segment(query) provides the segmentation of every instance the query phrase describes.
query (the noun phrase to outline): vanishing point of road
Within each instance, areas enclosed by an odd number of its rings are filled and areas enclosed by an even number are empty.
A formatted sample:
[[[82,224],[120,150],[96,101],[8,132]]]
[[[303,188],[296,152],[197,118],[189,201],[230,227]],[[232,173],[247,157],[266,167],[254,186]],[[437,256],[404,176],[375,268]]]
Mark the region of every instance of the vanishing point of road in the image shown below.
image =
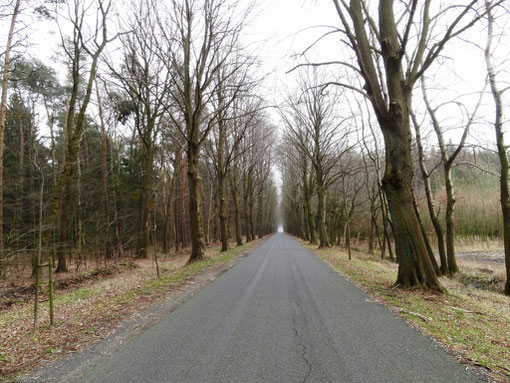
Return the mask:
[[[280,233],[273,236],[230,270],[201,290],[185,303],[152,326],[91,367],[77,382],[118,383],[142,382],[211,383],[235,383],[368,382],[419,382],[458,383],[481,382],[476,375],[454,361],[453,357],[389,310],[377,303],[286,234]]]

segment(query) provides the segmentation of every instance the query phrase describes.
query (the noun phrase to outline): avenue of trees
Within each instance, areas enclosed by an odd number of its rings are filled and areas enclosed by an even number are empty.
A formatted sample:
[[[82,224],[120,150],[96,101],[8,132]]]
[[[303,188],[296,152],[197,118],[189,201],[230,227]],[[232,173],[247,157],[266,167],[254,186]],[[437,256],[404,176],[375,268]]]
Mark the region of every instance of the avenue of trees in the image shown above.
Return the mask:
[[[398,262],[398,287],[443,290],[438,277],[458,272],[455,254],[456,239],[466,236],[503,239],[507,269],[506,294],[510,294],[510,215],[509,166],[505,138],[508,79],[505,70],[505,23],[509,19],[505,2],[493,0],[448,1],[332,0],[326,4],[335,14],[335,23],[299,53],[288,77],[296,80],[275,105],[267,100],[260,63],[245,35],[255,5],[246,0],[133,0],[123,3],[112,0],[27,1],[12,0],[0,6],[1,25],[6,27],[1,48],[2,83],[0,105],[0,276],[3,280],[25,265],[37,282],[43,271],[64,273],[90,263],[114,263],[128,256],[148,259],[154,248],[168,255],[186,248],[190,263],[204,259],[206,246],[218,241],[222,252],[273,232],[280,223],[286,231],[322,247],[343,245],[351,258],[353,243],[367,242],[369,251]],[[466,90],[444,80],[454,77],[455,45],[469,44],[481,63],[482,79]],[[40,61],[31,51],[31,22],[52,24],[57,36],[51,48],[58,55],[52,63]],[[331,49],[332,58],[322,61],[312,54],[333,40],[337,49]],[[475,196],[477,190],[484,190],[472,208],[462,202],[466,195]],[[486,143],[475,140],[474,130],[492,138]]]
[[[57,272],[78,269],[88,263],[98,264],[116,262],[127,256],[148,258],[153,247],[167,254],[190,248],[189,263],[204,259],[206,245],[221,241],[221,250],[259,238],[275,230],[277,190],[271,174],[276,130],[268,117],[261,90],[257,58],[246,46],[243,33],[250,10],[225,0],[133,1],[130,6],[119,9],[113,0],[80,0],[36,3],[18,0],[2,6],[2,23],[10,28],[1,58],[3,74],[0,116],[0,147],[4,149],[0,172],[0,256],[0,277],[5,279],[21,267],[31,267],[34,278],[40,278],[42,268]],[[46,47],[59,53],[53,65],[42,62],[30,54],[30,21],[38,18],[58,31],[56,46]]]

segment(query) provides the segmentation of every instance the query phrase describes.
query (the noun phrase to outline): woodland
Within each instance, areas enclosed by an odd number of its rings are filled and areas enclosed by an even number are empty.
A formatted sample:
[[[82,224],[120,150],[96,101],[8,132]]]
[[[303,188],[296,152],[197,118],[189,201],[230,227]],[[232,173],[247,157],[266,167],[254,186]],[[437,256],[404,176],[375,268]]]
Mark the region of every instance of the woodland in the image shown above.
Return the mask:
[[[321,248],[343,246],[352,257],[352,249],[362,247],[398,264],[397,287],[444,291],[438,276],[453,276],[459,271],[455,248],[462,240],[496,244],[505,251],[506,285],[500,292],[510,296],[510,205],[508,147],[505,140],[507,99],[508,5],[506,1],[399,1],[331,0],[328,5],[335,13],[336,22],[298,54],[288,72],[292,82],[277,101],[267,98],[267,73],[245,34],[258,2],[219,0],[130,1],[98,0],[40,1],[11,0],[0,5],[2,84],[0,110],[0,278],[7,283],[22,274],[34,282],[36,324],[40,289],[52,299],[54,275],[138,259],[157,259],[186,251],[188,265],[204,259],[207,247],[218,243],[222,252],[277,231],[278,227]],[[437,72],[450,77],[455,54],[449,47],[468,40],[478,54],[483,74],[469,89],[445,89]],[[32,53],[31,39],[38,23],[52,24],[56,38],[54,63],[44,62]],[[312,53],[331,38],[343,54],[331,60],[316,61]]]

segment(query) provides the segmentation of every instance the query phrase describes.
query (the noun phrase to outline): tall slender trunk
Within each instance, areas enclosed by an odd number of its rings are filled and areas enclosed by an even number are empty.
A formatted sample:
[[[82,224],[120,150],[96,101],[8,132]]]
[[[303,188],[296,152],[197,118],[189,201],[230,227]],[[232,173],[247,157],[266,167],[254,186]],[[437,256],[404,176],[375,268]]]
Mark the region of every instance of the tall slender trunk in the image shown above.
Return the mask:
[[[351,238],[351,231],[350,224],[350,220],[347,220],[345,224],[345,247],[347,248],[348,254],[348,259],[351,260],[352,260]]]
[[[325,188],[321,185],[317,185],[317,192],[318,200],[317,215],[319,226],[319,248],[329,247],[330,246],[326,228],[326,212],[325,199],[326,195]]]
[[[250,216],[249,201],[249,197],[248,176],[245,175],[245,177],[243,187],[244,210],[245,232],[246,238],[246,242],[250,242],[252,239],[250,227],[250,220],[251,222]]]
[[[15,221],[15,225],[16,233],[15,231],[16,241],[16,249],[20,249],[19,243],[19,239],[21,235],[21,227],[23,219],[24,181],[24,169],[25,147],[24,131],[21,116],[19,116],[18,124],[20,143],[19,147],[18,164],[18,175],[17,192],[15,206],[16,206]],[[35,253],[33,257],[36,257]]]
[[[198,164],[200,147],[193,142],[189,142],[187,151],[188,159],[188,165],[187,172],[188,178],[189,200],[190,219],[191,239],[192,251],[188,263],[190,263],[204,259],[204,243],[201,212],[200,207],[200,197],[201,179]]]
[[[368,251],[371,256],[374,252],[374,240],[375,238],[374,233],[375,229],[374,225],[375,221],[373,217],[373,215],[370,221],[370,224],[368,236]]]
[[[263,229],[263,194],[261,190],[258,196],[257,211],[257,234],[258,238],[263,238],[264,234]]]
[[[80,85],[80,65],[81,54],[78,41],[74,41],[74,56],[72,62],[72,90],[65,124],[68,137],[64,167],[53,194],[51,207],[52,212],[50,223],[55,226],[60,215],[59,245],[57,249],[58,264],[56,272],[67,272],[66,256],[69,251],[69,225],[72,197],[73,175],[83,133],[85,128],[86,112],[91,97],[93,82],[95,78],[99,56],[107,41],[103,40],[92,57],[90,69],[84,97],[78,113],[79,114],[75,114],[78,97],[78,92]]]
[[[140,215],[141,219],[137,249],[137,257],[142,258],[148,258],[148,249],[150,245],[151,219],[153,200],[153,194],[152,190],[153,184],[153,164],[154,150],[152,146],[146,148],[144,159],[144,166],[142,179],[141,196],[141,211]]]
[[[175,167],[173,177],[168,170],[168,187],[167,198],[165,208],[165,216],[163,236],[163,252],[166,254],[169,250],[169,243],[172,243],[175,239],[175,224],[173,207],[173,203],[175,188]]]
[[[4,59],[4,63],[2,77],[2,81],[0,107],[0,279],[4,277],[4,272],[5,272],[3,263],[4,253],[3,219],[3,167],[5,124],[7,109],[7,97],[8,83],[10,60],[10,56],[16,20],[19,13],[21,0],[16,0],[12,16],[3,59]]]
[[[488,1],[486,2],[488,21],[488,35],[486,48],[484,54],[490,85],[495,107],[495,119],[494,123],[499,160],[501,168],[500,181],[500,198],[503,222],[503,235],[505,255],[506,273],[506,281],[504,293],[510,297],[510,192],[509,185],[510,165],[507,153],[507,147],[505,144],[503,124],[503,107],[502,92],[498,87],[495,70],[492,63],[491,54],[493,34],[494,17]]]
[[[451,177],[451,166],[445,166],[444,170],[444,174],[446,190],[447,200],[445,216],[446,228],[446,245],[448,265],[448,273],[453,274],[459,271],[456,261],[454,245],[454,239],[455,235],[454,230],[454,220],[453,220],[455,200],[453,183]]]
[[[230,187],[232,195],[232,199],[234,208],[235,226],[236,242],[237,246],[241,246],[242,243],[241,215],[239,203],[239,189],[233,177],[230,177]]]
[[[228,251],[228,243],[227,220],[226,198],[225,183],[225,176],[221,169],[217,174],[219,205],[220,234],[221,244],[221,252]]]
[[[306,212],[307,216],[304,218],[308,221],[308,225],[310,233],[310,244],[317,244],[317,234],[315,222],[315,218],[313,212],[311,204],[311,200],[313,192],[312,189],[312,174],[310,173],[307,180],[305,175],[304,181],[307,186],[304,191],[304,196],[306,208]]]
[[[83,250],[84,237],[83,228],[83,223],[82,200],[82,166],[80,158],[80,155],[78,155],[77,162],[77,222],[77,244],[78,256],[76,269],[78,270],[79,266],[82,262],[84,257]]]
[[[425,155],[423,145],[421,138],[421,131],[419,123],[418,123],[414,114],[412,114],[413,123],[415,128],[420,170],[424,184],[427,206],[430,218],[436,234],[438,249],[440,260],[440,274],[448,274],[448,261],[446,255],[445,245],[443,232],[434,204],[430,181],[430,176],[425,164]]]
[[[305,198],[303,198],[303,213],[302,211],[303,217],[303,239],[306,241],[310,241],[310,229],[308,219],[308,212],[307,205],[305,201]]]
[[[117,141],[114,136],[113,144],[111,146],[111,150],[110,173],[115,176],[112,180],[112,200],[114,225],[117,255],[118,257],[122,257],[123,251],[122,240],[120,231],[119,212],[119,205],[118,203],[119,199],[119,183],[121,174],[121,170],[120,151],[117,145]],[[116,161],[112,160],[115,156],[114,155],[113,150],[114,146],[116,150]],[[116,131],[116,121],[114,124],[114,135]],[[117,166],[115,168],[115,161]]]
[[[249,214],[249,224],[250,236],[252,240],[256,239],[255,231],[254,218],[254,201],[253,190],[251,186],[250,188],[250,192],[248,204]]]
[[[105,257],[109,259],[112,257],[112,234],[110,222],[111,220],[111,212],[108,183],[108,146],[107,137],[103,113],[102,100],[96,80],[95,82],[96,92],[100,122],[102,146],[102,171],[103,201],[105,209],[104,213],[105,217]]]

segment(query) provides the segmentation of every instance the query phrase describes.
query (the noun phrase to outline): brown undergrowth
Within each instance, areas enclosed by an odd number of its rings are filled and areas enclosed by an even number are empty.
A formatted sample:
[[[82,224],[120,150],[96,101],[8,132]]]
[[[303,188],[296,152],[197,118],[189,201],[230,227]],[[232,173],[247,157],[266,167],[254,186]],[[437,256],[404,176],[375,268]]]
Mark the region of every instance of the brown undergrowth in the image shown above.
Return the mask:
[[[510,298],[491,290],[476,288],[464,281],[465,275],[475,275],[479,267],[459,265],[463,272],[453,279],[441,277],[441,282],[447,291],[441,295],[419,290],[405,290],[393,287],[397,274],[397,265],[365,252],[354,252],[353,259],[349,261],[346,253],[340,248],[318,249],[301,241],[304,246],[311,250],[354,283],[373,296],[380,302],[406,318],[408,322],[433,338],[452,352],[458,361],[482,367],[486,370],[490,381],[510,381]],[[496,272],[485,272],[492,275]]]
[[[41,304],[39,327],[37,331],[33,332],[33,299],[28,302],[24,300],[11,305],[8,309],[0,312],[0,380],[5,382],[14,381],[16,375],[42,364],[58,359],[61,355],[82,350],[91,344],[112,334],[123,319],[172,295],[175,291],[193,283],[194,277],[206,270],[224,269],[232,259],[263,241],[257,240],[239,247],[235,247],[221,254],[218,247],[207,249],[207,259],[185,266],[188,256],[184,254],[160,261],[161,278],[157,279],[153,261],[147,260],[131,260],[131,266],[120,267],[114,272],[109,272],[101,278],[83,278],[78,287],[69,291],[56,293],[55,304],[55,325],[49,326],[49,311],[47,301]],[[86,271],[87,276],[92,271]]]

